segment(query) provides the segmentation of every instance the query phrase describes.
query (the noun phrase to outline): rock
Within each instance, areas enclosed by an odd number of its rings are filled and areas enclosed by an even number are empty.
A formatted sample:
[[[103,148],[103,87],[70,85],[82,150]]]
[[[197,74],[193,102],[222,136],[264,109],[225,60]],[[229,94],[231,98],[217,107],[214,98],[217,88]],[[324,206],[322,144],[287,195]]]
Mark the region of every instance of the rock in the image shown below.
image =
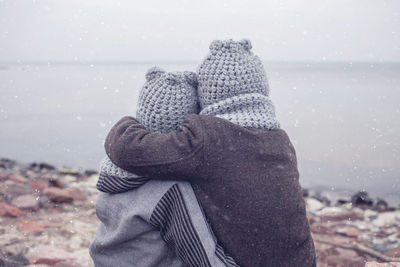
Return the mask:
[[[363,231],[365,230],[369,230],[369,226],[370,226],[367,222],[363,221],[357,221],[352,225],[354,226],[358,229]]]
[[[9,174],[8,179],[9,180],[13,181],[17,183],[24,184],[27,182],[27,179],[24,177],[18,174],[12,173],[13,174]]]
[[[396,230],[395,233],[388,236],[387,239],[390,244],[399,245],[400,245],[400,237],[398,233],[398,230]]]
[[[372,239],[372,243],[374,250],[378,251],[382,253],[385,253],[383,252],[387,251],[385,241],[383,239],[374,237]]]
[[[321,210],[317,212],[317,215],[332,214],[336,213],[340,213],[344,211],[347,211],[342,207],[326,207]]]
[[[0,173],[0,181],[4,181],[9,180],[17,183],[24,184],[27,182],[27,179],[24,177],[18,174],[14,173]]]
[[[20,231],[27,232],[35,232],[40,231],[47,227],[48,226],[47,224],[39,223],[38,223],[34,221],[26,220],[22,220],[24,221],[19,221],[15,224],[20,227]]]
[[[29,261],[33,264],[41,264],[54,265],[59,262],[69,260],[71,259],[70,253],[62,249],[53,246],[47,245],[39,245],[38,247],[34,248],[28,253],[28,257]]]
[[[39,163],[39,166],[38,166],[40,170],[46,169],[47,170],[55,170],[55,167],[47,163]]]
[[[72,198],[76,201],[85,201],[87,197],[85,192],[76,187],[72,187],[67,189],[66,190]]]
[[[337,205],[344,205],[350,203],[351,203],[351,201],[342,199],[338,199],[337,201]]]
[[[346,202],[348,203],[344,203],[339,207],[341,207],[347,210],[351,210],[353,207],[352,203],[350,202]]]
[[[364,218],[356,213],[357,212],[351,211],[339,211],[341,212],[331,213],[326,213],[320,216],[321,222],[338,221],[352,221],[361,220]]]
[[[57,171],[61,174],[66,174],[78,176],[80,175],[79,171],[73,169],[67,168],[62,168]]]
[[[323,243],[319,243],[318,241],[314,241],[315,246],[316,250],[315,250],[317,261],[318,263],[325,262],[326,257],[329,256],[333,248],[332,245],[325,244]]]
[[[329,199],[325,196],[324,196],[319,192],[317,193],[312,197],[315,199],[327,205],[330,205],[331,202],[330,199]]]
[[[319,234],[330,235],[334,234],[335,231],[334,230],[332,227],[329,227],[323,224],[313,224],[315,225],[311,225],[310,228],[313,233]]]
[[[96,189],[95,191],[97,192],[96,185],[98,181],[99,177],[99,175],[93,175],[89,177],[86,180],[79,183],[82,187],[91,188],[92,188]]]
[[[305,198],[306,208],[308,212],[312,212],[313,213],[325,207],[325,205],[319,201],[313,198]]]
[[[341,227],[336,229],[336,233],[347,236],[352,237],[356,237],[360,234],[359,230],[355,229],[357,228],[351,227]]]
[[[400,246],[397,247],[389,250],[384,253],[386,256],[395,257],[400,257]]]
[[[67,181],[69,183],[73,183],[77,181],[77,177],[72,175],[65,175],[63,178],[63,180]]]
[[[22,215],[24,214],[16,207],[11,205],[10,205],[5,202],[0,202],[0,216],[7,216],[18,217]]]
[[[28,194],[32,191],[25,185],[8,181],[6,181],[0,183],[0,194],[2,197],[3,195],[6,200],[11,201],[11,199],[15,197],[21,195]]]
[[[400,262],[387,262],[383,263],[375,262],[367,262],[365,266],[366,267],[400,267]]]
[[[344,249],[337,247],[333,251],[332,255],[327,256],[326,261],[326,263],[330,266],[338,266],[342,267],[346,266],[357,267],[362,267],[364,266],[364,262],[363,258],[358,255],[355,251],[348,249]]]
[[[364,212],[364,217],[370,220],[376,219],[378,215],[378,212],[374,211],[370,209],[366,209]]]
[[[0,266],[5,267],[12,267],[25,266],[30,264],[29,260],[24,256],[20,254],[18,254],[16,255],[8,256],[8,257],[1,259],[0,257]]]
[[[95,170],[85,170],[84,173],[85,176],[89,176],[96,175],[99,173]]]
[[[73,197],[70,193],[70,192],[65,189],[61,189],[53,187],[49,187],[49,188],[44,189],[43,193],[48,197],[51,201],[59,203],[66,203],[71,202],[73,201]]]
[[[380,211],[385,211],[389,209],[389,205],[388,204],[385,200],[378,198],[378,199],[375,205],[375,208]]]
[[[38,163],[34,162],[29,165],[29,169],[37,171],[47,170],[52,171],[50,170],[55,170],[55,167],[47,163]]]
[[[373,205],[373,201],[372,198],[369,197],[367,192],[365,191],[359,191],[359,192],[353,195],[351,199],[351,201],[353,204],[354,205],[367,206],[371,206]]]
[[[390,212],[385,212],[379,213],[378,217],[374,220],[373,219],[372,224],[379,227],[383,227],[385,225],[400,225],[400,210],[396,211]]]
[[[39,191],[43,191],[45,188],[49,187],[49,182],[45,180],[32,180],[30,186],[33,190]]]
[[[332,235],[331,240],[334,244],[348,244],[353,242],[354,240],[354,238],[347,237],[343,236],[333,236]]]
[[[60,188],[66,188],[66,185],[61,181],[57,179],[50,179],[49,182],[49,186]]]
[[[13,160],[5,158],[1,158],[0,161],[0,167],[6,169],[11,169],[15,166],[16,162]]]
[[[22,195],[17,197],[12,200],[11,204],[15,206],[20,209],[35,210],[39,209],[39,199],[36,197],[30,194],[28,195]]]
[[[8,179],[8,173],[0,173],[0,181],[4,181]]]

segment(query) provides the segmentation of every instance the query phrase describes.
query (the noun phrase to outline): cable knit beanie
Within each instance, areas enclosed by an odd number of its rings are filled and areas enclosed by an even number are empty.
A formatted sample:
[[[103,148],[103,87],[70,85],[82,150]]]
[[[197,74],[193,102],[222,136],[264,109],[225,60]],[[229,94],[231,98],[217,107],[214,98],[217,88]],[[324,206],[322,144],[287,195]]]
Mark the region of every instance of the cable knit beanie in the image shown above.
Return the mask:
[[[173,73],[167,72],[158,67],[153,67],[146,73],[146,81],[139,95],[139,102],[136,117],[148,130],[164,133],[176,130],[183,121],[186,116],[192,113],[198,113],[199,109],[196,89],[197,87],[197,76],[195,73],[186,71]]]
[[[212,42],[210,46],[210,52],[198,69],[198,89],[199,101],[201,108],[200,114],[217,116],[228,120],[241,126],[250,128],[273,129],[279,128],[280,125],[275,116],[275,110],[272,102],[269,97],[269,88],[265,71],[261,61],[258,57],[251,52],[252,45],[249,40],[244,40],[237,42],[231,39],[223,41],[218,40]]]

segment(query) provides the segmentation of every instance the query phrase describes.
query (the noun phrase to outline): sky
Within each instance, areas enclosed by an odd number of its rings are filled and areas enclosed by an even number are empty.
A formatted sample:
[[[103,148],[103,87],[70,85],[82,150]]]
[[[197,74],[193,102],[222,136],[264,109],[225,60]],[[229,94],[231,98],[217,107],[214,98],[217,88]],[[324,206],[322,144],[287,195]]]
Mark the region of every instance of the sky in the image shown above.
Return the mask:
[[[247,38],[251,40],[255,52],[266,61],[361,61],[376,62],[389,61],[400,62],[400,1],[333,0],[329,1],[324,0],[230,1],[205,0],[199,1],[184,0],[180,1],[150,0],[143,1],[69,0],[0,0],[0,61],[22,62],[27,61],[135,61],[139,62],[166,61],[190,62],[201,60],[207,52],[209,44],[214,39],[237,39]]]

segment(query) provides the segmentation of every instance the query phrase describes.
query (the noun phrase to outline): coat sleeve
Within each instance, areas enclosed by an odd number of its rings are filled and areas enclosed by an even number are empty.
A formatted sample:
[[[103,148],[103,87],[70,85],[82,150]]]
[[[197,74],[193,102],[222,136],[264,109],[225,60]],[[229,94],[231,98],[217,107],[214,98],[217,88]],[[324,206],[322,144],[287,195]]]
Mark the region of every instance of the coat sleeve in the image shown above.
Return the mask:
[[[136,174],[147,177],[157,177],[157,179],[184,179],[189,180],[195,176],[196,172],[203,163],[204,147],[204,131],[201,120],[198,115],[192,114],[187,117],[177,131],[164,134],[152,132],[148,130],[135,119],[132,117],[124,117],[112,128],[105,141],[105,149],[107,154],[113,162],[121,168]]]

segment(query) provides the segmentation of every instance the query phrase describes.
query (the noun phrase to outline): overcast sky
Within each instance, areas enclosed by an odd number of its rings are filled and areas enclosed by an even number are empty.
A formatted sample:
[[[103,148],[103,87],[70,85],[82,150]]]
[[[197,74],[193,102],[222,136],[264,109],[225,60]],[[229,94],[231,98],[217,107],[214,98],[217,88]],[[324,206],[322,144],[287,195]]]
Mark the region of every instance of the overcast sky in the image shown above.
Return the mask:
[[[202,59],[207,52],[209,43],[214,39],[234,39],[249,38],[253,44],[253,50],[265,60],[280,61],[400,61],[400,1],[356,0],[337,0],[249,1],[218,1],[214,0],[188,1],[147,0],[143,1],[77,0],[0,0],[0,61],[168,61],[197,61]]]

